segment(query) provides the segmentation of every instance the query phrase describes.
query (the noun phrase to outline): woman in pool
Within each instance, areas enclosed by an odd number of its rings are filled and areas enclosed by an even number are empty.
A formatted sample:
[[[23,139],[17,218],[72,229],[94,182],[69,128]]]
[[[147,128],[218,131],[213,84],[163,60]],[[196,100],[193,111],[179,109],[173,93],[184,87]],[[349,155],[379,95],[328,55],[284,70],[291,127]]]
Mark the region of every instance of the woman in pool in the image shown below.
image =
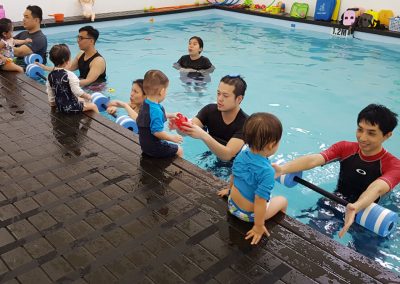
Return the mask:
[[[134,81],[133,82],[132,87],[130,95],[130,101],[131,102],[127,103],[117,100],[112,101],[108,104],[107,111],[108,113],[112,115],[116,113],[118,107],[125,108],[128,114],[132,119],[136,120],[137,117],[141,107],[146,97],[143,90],[143,79],[138,79]]]
[[[202,56],[201,53],[203,50],[203,45],[204,47],[203,41],[200,37],[194,36],[189,39],[188,52],[189,54],[181,57],[173,66],[177,69],[182,72],[195,73],[201,73],[198,75],[208,74],[214,71],[215,68],[207,57]]]

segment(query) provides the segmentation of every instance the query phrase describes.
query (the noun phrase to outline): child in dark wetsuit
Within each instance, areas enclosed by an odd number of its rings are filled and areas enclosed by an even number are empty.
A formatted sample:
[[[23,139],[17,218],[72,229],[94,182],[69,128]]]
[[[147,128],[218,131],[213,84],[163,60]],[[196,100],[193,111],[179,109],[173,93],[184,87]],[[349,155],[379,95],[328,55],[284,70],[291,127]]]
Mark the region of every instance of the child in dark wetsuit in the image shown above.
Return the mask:
[[[167,94],[167,89],[169,84],[169,80],[165,74],[158,70],[150,70],[144,75],[143,87],[146,97],[141,108],[138,116],[136,120],[139,131],[139,140],[142,152],[149,156],[157,158],[163,158],[172,157],[176,155],[182,157],[183,155],[183,151],[181,147],[169,142],[182,143],[183,140],[181,135],[167,133],[164,129],[164,123],[169,119],[175,119],[178,115],[175,113],[166,113],[161,104],[164,100]]]
[[[65,113],[80,113],[83,111],[87,111],[92,110],[98,113],[98,109],[96,105],[90,102],[91,96],[83,91],[80,86],[78,77],[72,72],[66,69],[70,66],[70,58],[71,54],[67,45],[63,44],[53,45],[50,51],[50,59],[54,64],[55,66],[48,76],[48,81],[46,82],[48,99],[51,106],[56,106],[59,111]]]

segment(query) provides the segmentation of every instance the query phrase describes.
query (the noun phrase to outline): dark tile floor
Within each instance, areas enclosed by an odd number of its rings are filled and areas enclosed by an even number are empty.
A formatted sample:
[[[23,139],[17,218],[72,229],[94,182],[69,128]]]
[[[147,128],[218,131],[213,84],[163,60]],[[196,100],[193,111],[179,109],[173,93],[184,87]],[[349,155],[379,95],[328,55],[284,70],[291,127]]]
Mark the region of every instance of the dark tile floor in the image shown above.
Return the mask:
[[[287,216],[281,215],[266,223],[272,235],[256,247],[251,247],[243,238],[250,226],[226,215],[226,202],[216,197],[214,192],[224,184],[208,173],[181,159],[157,160],[141,156],[137,136],[98,115],[63,115],[50,111],[44,86],[24,76],[0,72],[0,282],[23,283],[73,282],[80,283],[177,283],[181,282],[216,283],[400,283],[400,277],[384,269],[374,262],[344,247]]]

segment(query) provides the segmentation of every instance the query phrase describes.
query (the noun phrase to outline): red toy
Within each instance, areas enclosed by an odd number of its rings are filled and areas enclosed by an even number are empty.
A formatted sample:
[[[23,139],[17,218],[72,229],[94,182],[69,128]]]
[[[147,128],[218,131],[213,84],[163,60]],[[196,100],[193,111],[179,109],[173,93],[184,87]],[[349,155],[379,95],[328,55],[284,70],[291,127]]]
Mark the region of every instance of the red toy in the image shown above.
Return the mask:
[[[189,121],[187,117],[186,117],[180,113],[179,114],[178,112],[177,117],[174,121],[174,122],[176,126],[179,130],[183,130],[182,127],[184,122],[188,122]]]

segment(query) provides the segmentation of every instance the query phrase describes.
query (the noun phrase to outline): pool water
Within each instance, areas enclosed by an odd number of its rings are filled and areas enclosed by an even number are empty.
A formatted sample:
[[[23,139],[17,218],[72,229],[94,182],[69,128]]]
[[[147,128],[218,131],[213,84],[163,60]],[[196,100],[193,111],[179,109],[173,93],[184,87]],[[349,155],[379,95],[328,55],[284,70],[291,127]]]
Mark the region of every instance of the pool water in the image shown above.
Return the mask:
[[[142,77],[148,69],[160,69],[170,78],[170,85],[167,98],[163,104],[167,112],[181,112],[189,117],[194,117],[201,107],[216,100],[216,92],[220,77],[229,74],[240,74],[245,77],[248,87],[242,106],[247,113],[262,111],[276,114],[284,125],[284,134],[276,158],[287,160],[306,154],[319,152],[339,140],[355,141],[356,120],[358,112],[369,103],[382,103],[400,114],[400,56],[397,45],[382,44],[365,40],[332,38],[329,34],[288,29],[281,27],[247,20],[250,16],[236,17],[208,11],[203,12],[157,17],[152,20],[145,18],[93,24],[102,32],[96,47],[107,60],[108,86],[111,90],[107,94],[113,99],[128,101],[132,80]],[[289,190],[277,184],[273,194],[286,196],[289,201],[288,214],[322,231],[342,243],[377,261],[386,267],[400,273],[400,227],[387,238],[381,238],[355,225],[342,240],[337,237],[337,226],[342,227],[339,219],[331,218],[321,223],[321,210],[314,210],[321,196],[299,185]],[[171,65],[187,52],[188,39],[194,35],[202,37],[205,44],[203,53],[217,67],[207,83],[182,82],[179,74]],[[183,144],[186,159],[226,180],[230,173],[229,165],[217,160],[207,149],[202,142],[186,137]],[[339,164],[335,163],[305,172],[303,178],[332,192],[335,188]],[[75,55],[78,51],[76,40],[78,25],[46,29],[50,46],[56,43],[67,43]],[[400,157],[399,126],[384,146],[394,155]],[[400,193],[397,189],[383,202],[384,206],[396,212],[400,212]]]

